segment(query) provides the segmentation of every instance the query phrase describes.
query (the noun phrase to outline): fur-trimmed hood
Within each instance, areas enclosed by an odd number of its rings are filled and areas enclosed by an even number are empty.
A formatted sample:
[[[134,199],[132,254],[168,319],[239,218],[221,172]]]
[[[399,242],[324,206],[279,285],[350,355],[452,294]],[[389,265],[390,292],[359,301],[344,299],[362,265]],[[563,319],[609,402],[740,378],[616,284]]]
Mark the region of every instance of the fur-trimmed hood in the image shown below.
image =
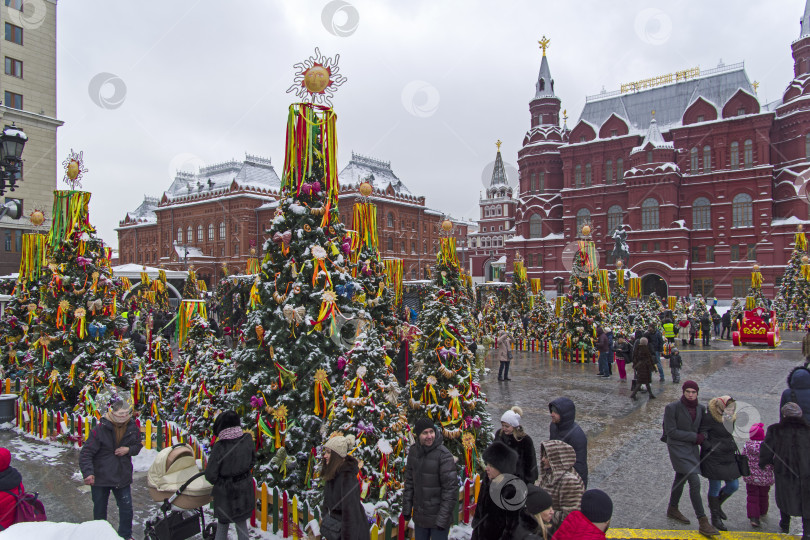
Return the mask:
[[[732,422],[736,420],[736,401],[728,395],[710,399],[708,409],[711,415],[717,422],[722,424],[724,421],[723,416],[727,408],[733,405],[734,413],[732,417]]]

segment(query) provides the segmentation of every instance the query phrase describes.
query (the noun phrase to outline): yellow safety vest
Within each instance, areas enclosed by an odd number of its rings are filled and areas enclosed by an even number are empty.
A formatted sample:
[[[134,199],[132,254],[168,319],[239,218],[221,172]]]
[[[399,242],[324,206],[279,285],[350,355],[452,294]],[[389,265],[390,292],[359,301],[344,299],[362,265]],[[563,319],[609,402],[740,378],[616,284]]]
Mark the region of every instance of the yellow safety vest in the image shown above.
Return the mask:
[[[664,334],[665,337],[670,338],[675,338],[674,324],[669,322],[663,324]]]

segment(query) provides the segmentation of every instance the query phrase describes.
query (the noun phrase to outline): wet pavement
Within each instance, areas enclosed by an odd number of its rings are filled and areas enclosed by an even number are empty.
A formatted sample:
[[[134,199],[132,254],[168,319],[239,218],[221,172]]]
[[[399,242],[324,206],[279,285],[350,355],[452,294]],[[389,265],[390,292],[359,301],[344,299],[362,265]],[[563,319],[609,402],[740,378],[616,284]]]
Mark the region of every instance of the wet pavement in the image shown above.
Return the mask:
[[[511,381],[497,382],[497,362],[488,357],[485,364],[490,370],[482,382],[494,423],[498,424],[502,412],[515,405],[522,407],[524,429],[533,438],[536,448],[547,437],[550,420],[548,403],[557,397],[566,396],[573,400],[577,408],[577,420],[589,438],[589,488],[599,488],[610,494],[614,502],[613,527],[668,529],[691,529],[665,517],[671,483],[674,477],[665,444],[660,442],[664,406],[681,397],[681,384],[673,385],[666,360],[664,364],[666,382],[660,383],[654,372],[652,388],[657,399],[649,400],[646,394],[639,393],[635,402],[630,399],[630,381],[620,381],[614,364],[612,378],[606,379],[596,376],[596,364],[574,364],[553,360],[545,353],[517,352],[510,368]],[[706,405],[713,396],[730,395],[738,401],[738,418],[735,430],[738,446],[742,447],[747,439],[750,425],[761,421],[767,426],[778,421],[780,396],[786,385],[786,377],[792,368],[802,363],[800,333],[784,332],[782,345],[778,349],[758,348],[733,348],[730,341],[712,340],[710,347],[694,346],[680,347],[684,364],[680,380],[695,380],[700,386],[699,400]],[[729,530],[752,531],[745,512],[745,486],[740,478],[740,488],[724,505]],[[778,513],[771,489],[771,509],[760,530],[764,532],[778,532]],[[696,524],[686,491],[679,507]],[[792,533],[802,530],[798,519],[794,517]],[[709,482],[703,479],[704,506]]]
[[[489,408],[496,426],[503,411],[517,404],[524,410],[523,425],[537,446],[548,434],[549,417],[548,403],[556,397],[567,396],[577,405],[577,419],[589,438],[589,487],[604,489],[614,500],[613,527],[670,529],[690,529],[664,517],[673,475],[665,445],[659,441],[663,411],[666,404],[681,397],[680,385],[673,385],[665,363],[666,383],[659,383],[655,374],[652,387],[658,399],[652,400],[640,393],[636,402],[629,400],[629,381],[620,381],[616,372],[610,380],[596,377],[596,364],[573,364],[552,360],[548,354],[517,352],[510,371],[511,381],[497,382],[497,362],[487,358],[486,364],[491,370],[481,383],[489,399]],[[683,347],[681,351],[684,362],[680,380],[694,379],[701,386],[700,401],[706,404],[711,397],[728,394],[738,401],[737,441],[741,448],[747,438],[749,425],[760,420],[767,425],[778,421],[778,405],[788,372],[801,362],[799,334],[785,332],[782,346],[776,350],[761,348],[732,349],[730,341],[712,341],[710,348]],[[6,431],[0,431],[0,445],[10,448],[13,458],[12,464],[22,471],[26,488],[40,492],[51,521],[79,522],[92,519],[92,505],[88,488],[73,475],[78,473],[78,449],[53,446]],[[136,473],[133,488],[135,538],[142,538],[142,523],[158,508],[147,493],[145,473]],[[745,514],[745,487],[741,487],[724,505],[730,530],[752,531]],[[762,532],[778,532],[778,514],[771,489],[772,508],[768,520],[763,520]],[[680,506],[688,518],[694,518],[686,492]],[[109,520],[117,526],[117,508],[111,496]],[[799,518],[793,519],[793,532],[800,530]],[[709,483],[704,479],[704,502]]]

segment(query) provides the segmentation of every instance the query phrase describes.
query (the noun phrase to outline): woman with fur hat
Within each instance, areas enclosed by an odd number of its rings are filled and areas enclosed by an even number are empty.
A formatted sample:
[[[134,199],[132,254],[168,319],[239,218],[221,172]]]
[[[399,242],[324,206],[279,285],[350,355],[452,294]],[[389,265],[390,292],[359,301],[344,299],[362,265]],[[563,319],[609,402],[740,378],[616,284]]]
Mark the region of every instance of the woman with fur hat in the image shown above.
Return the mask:
[[[518,457],[515,474],[527,484],[534,483],[539,475],[535,449],[532,438],[526,434],[521,424],[522,408],[515,406],[503,414],[501,418],[501,428],[495,434],[495,441],[501,441],[517,453]]]
[[[511,540],[550,540],[557,528],[553,523],[554,511],[551,496],[548,492],[535,485],[529,485],[525,505],[518,516],[518,523]]]
[[[583,482],[581,478],[574,467],[576,460],[576,452],[572,446],[564,442],[556,440],[551,440],[541,443],[541,475],[537,483],[538,486],[546,490],[551,495],[554,514],[553,523],[558,526],[571,511],[579,510],[581,498],[585,490]]]
[[[91,487],[94,520],[106,520],[109,495],[113,493],[119,509],[119,520],[118,535],[123,538],[130,538],[132,534],[133,509],[132,505],[131,486],[133,479],[133,469],[131,457],[138,454],[142,448],[140,431],[132,415],[132,403],[128,392],[117,390],[109,399],[109,409],[100,422],[91,432],[80,452],[80,468],[85,484]]]
[[[517,511],[512,511],[505,507],[501,500],[493,500],[491,491],[495,491],[508,500],[516,495],[516,490],[514,486],[506,483],[506,474],[514,475],[518,457],[517,453],[502,442],[497,440],[484,450],[482,456],[486,465],[485,469],[486,473],[480,488],[478,500],[472,523],[472,540],[508,540],[512,538],[512,533],[517,525]],[[503,490],[497,489],[503,484]]]
[[[705,437],[701,446],[700,461],[701,475],[709,480],[709,488],[708,499],[712,525],[720,531],[727,530],[722,520],[727,518],[722,509],[722,505],[739,487],[739,480],[740,474],[735,455],[738,449],[733,437],[734,425],[736,418],[736,401],[728,395],[714,398],[709,401],[708,414],[703,415],[699,432]]]
[[[351,435],[343,436],[336,433],[327,440],[323,447],[323,462],[321,477],[324,488],[321,529],[322,537],[326,540],[368,540],[370,536],[370,526],[361,502],[360,488],[358,480],[359,466],[358,460],[348,453],[355,447],[355,437]]]
[[[216,540],[227,540],[229,525],[234,522],[239,540],[248,540],[247,520],[255,507],[255,491],[251,472],[256,460],[256,456],[252,436],[243,432],[239,415],[231,409],[219,414],[214,421],[213,430],[216,440],[211,450],[205,472],[205,479],[213,485],[214,515],[218,520]]]
[[[19,496],[25,492],[21,475],[16,468],[10,466],[11,459],[11,455],[8,449],[4,448],[0,448],[0,531],[4,530],[14,524],[16,513],[16,500],[15,495]]]

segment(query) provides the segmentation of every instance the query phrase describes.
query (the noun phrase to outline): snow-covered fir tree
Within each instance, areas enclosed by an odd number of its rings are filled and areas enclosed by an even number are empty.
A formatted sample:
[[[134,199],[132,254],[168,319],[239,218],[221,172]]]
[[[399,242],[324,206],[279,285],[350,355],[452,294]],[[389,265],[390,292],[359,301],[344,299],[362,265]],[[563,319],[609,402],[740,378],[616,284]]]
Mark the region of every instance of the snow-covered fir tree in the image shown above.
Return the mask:
[[[596,336],[596,327],[603,324],[603,314],[600,304],[601,298],[597,291],[597,285],[595,274],[597,269],[593,243],[588,240],[580,240],[579,247],[573,257],[573,261],[569,284],[569,290],[564,302],[556,337],[556,341],[566,354],[570,355],[570,360],[577,361],[583,352],[587,360],[595,352]],[[585,235],[589,234],[589,228],[585,228],[587,232],[583,231]]]
[[[801,324],[807,321],[810,308],[810,272],[804,271],[805,266],[810,271],[810,258],[807,251],[807,241],[803,232],[799,231],[795,236],[795,246],[786,267],[779,290],[773,304],[777,319],[781,323]]]

